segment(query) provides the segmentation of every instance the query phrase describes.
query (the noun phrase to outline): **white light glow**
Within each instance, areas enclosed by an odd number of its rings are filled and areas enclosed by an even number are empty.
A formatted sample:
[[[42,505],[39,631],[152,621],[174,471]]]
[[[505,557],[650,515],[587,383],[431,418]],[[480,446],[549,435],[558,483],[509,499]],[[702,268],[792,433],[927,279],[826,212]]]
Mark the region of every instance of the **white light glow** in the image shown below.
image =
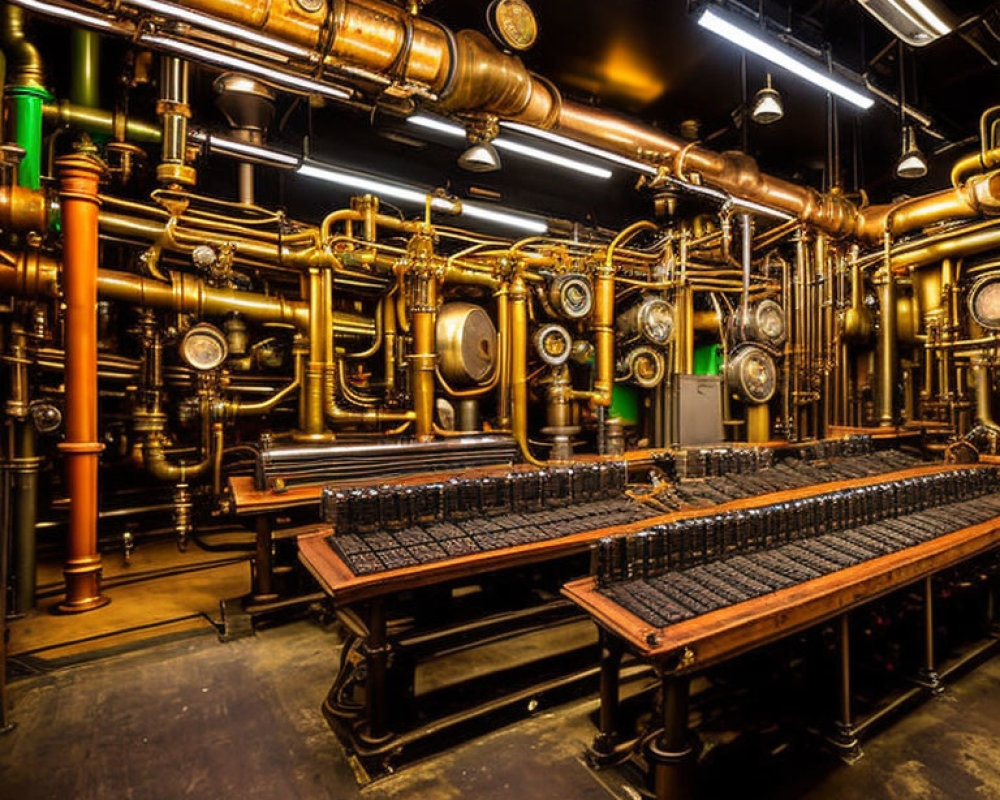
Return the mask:
[[[919,25],[927,25],[940,35],[944,36],[951,32],[951,27],[946,23],[929,7],[921,0],[903,0],[899,3],[894,0],[887,0],[890,4]]]
[[[97,29],[118,31],[112,20],[72,9],[61,5],[33,0],[12,0],[16,5],[38,13]]]
[[[799,77],[862,109],[868,109],[875,103],[873,98],[860,92],[783,50],[772,45],[758,36],[730,22],[711,9],[706,9],[698,19],[699,25],[744,49],[753,55],[784,69]]]
[[[401,202],[424,207],[428,193],[418,189],[394,184],[366,176],[326,166],[305,163],[298,166],[297,173],[305,177],[313,178],[354,190],[369,193]],[[432,209],[453,214],[457,212],[463,216],[513,228],[530,233],[542,234],[548,232],[548,226],[543,220],[492,209],[476,204],[460,203],[441,197],[432,197],[431,202]]]
[[[610,179],[613,173],[605,168],[592,165],[501,137],[497,137],[490,142],[499,150],[515,153],[524,157],[550,164],[601,179]],[[438,118],[423,114],[413,114],[406,119],[409,123],[455,137],[467,138],[464,127]]]
[[[300,58],[309,59],[312,55],[311,51],[241,26],[169,3],[158,0],[124,0],[127,5],[155,13],[166,18],[178,20],[237,39]]]
[[[277,166],[296,167],[301,159],[294,155],[236,140],[211,135],[206,137],[210,149],[228,154],[244,155]]]
[[[226,70],[242,72],[256,76],[265,82],[287,89],[308,94],[315,94],[336,99],[349,99],[352,93],[344,89],[315,81],[213,50],[168,37],[150,34],[144,34],[139,37],[140,42],[172,52],[184,55],[201,62],[211,64]]]
[[[515,122],[502,121],[500,126],[525,134],[599,158],[644,173],[654,175],[658,173],[658,169],[652,166],[600,148],[594,147],[562,135],[553,133],[547,130]]]

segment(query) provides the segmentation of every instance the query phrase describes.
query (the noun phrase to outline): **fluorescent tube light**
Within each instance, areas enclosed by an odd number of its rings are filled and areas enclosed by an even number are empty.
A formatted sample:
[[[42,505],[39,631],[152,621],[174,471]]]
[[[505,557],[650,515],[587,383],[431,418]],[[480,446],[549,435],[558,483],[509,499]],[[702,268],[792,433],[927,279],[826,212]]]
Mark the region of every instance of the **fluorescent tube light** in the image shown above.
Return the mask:
[[[725,19],[714,9],[706,9],[697,20],[699,25],[724,38],[753,55],[784,69],[799,77],[862,109],[869,109],[874,103],[874,98],[859,91],[784,50],[774,46],[757,35]]]
[[[345,170],[312,163],[302,163],[297,170],[298,174],[355,190],[369,193],[401,202],[424,207],[429,193],[416,188],[399,185]],[[545,220],[493,209],[477,204],[453,201],[447,198],[434,196],[431,200],[431,209],[460,215],[517,229],[528,233],[543,234],[549,230]]]
[[[297,166],[302,160],[297,156],[269,148],[241,141],[193,131],[190,135],[193,140],[206,143],[211,151],[238,157],[245,157],[263,163],[279,167],[291,168]]]
[[[647,174],[655,175],[659,172],[655,167],[603,149],[591,146],[568,137],[543,129],[515,122],[501,121],[500,126],[528,135],[583,153]]]
[[[144,34],[139,37],[140,42],[164,50],[189,57],[195,60],[213,65],[225,70],[241,72],[256,76],[265,82],[300,93],[315,94],[335,99],[350,99],[351,93],[345,89],[309,79],[227,54],[172,38],[154,34]]]
[[[292,56],[307,59],[313,55],[311,51],[247,28],[179,6],[159,0],[124,0],[125,4],[154,13],[169,19],[178,20],[234,38]]]
[[[589,164],[498,136],[492,140],[491,144],[498,149],[557,166],[601,179],[610,179],[613,173],[605,168]],[[406,122],[455,137],[467,138],[465,129],[461,126],[439,118],[424,114],[413,114],[407,118]]]
[[[11,0],[16,5],[37,13],[97,29],[113,31],[117,33],[122,32],[111,19],[80,11],[59,4],[44,2],[37,0]]]

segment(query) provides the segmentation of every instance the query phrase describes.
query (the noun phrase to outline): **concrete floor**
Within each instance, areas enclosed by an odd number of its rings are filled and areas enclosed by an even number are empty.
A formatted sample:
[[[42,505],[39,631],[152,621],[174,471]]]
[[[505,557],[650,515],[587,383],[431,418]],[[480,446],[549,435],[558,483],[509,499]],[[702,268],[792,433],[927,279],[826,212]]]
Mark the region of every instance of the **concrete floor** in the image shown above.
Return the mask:
[[[620,786],[611,772],[595,776],[578,759],[591,733],[592,700],[565,706],[481,738],[362,789],[318,709],[334,671],[337,638],[307,621],[261,632],[254,638],[223,644],[203,635],[15,681],[11,688],[17,730],[0,739],[0,799],[46,798],[155,800],[159,798],[335,798],[450,800],[457,798],[493,798],[591,800],[638,798]],[[921,705],[865,744],[865,757],[852,768],[821,755],[739,764],[738,797],[891,800],[1000,798],[1000,659],[993,659],[949,686],[945,694]]]

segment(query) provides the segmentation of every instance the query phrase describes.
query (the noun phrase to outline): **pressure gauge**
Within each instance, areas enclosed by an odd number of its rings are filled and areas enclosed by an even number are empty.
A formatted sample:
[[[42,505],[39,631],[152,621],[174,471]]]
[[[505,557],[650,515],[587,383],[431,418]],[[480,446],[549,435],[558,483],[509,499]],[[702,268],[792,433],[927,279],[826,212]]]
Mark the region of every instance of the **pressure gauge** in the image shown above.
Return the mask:
[[[786,328],[785,315],[782,306],[773,300],[765,299],[748,307],[745,318],[741,309],[736,312],[731,319],[731,328],[732,338],[737,342],[752,341],[776,347],[782,345],[786,338]]]
[[[641,338],[653,346],[662,347],[669,343],[673,335],[675,314],[673,306],[661,297],[650,296],[623,312],[616,320],[616,326],[623,337],[627,339]]]
[[[989,330],[1000,330],[1000,276],[994,275],[985,275],[974,283],[968,294],[968,306],[970,314],[975,321],[982,327]]]
[[[562,326],[555,324],[548,324],[538,329],[534,337],[534,344],[540,358],[547,364],[551,366],[558,366],[563,364],[570,358],[572,347],[572,339],[568,331]]]
[[[219,367],[226,359],[228,355],[228,348],[224,334],[214,326],[207,323],[199,323],[188,330],[182,339],[180,345],[180,354],[182,358],[191,368],[201,371],[207,371]]]
[[[773,357],[762,348],[753,344],[740,347],[731,357],[726,369],[726,376],[728,387],[741,401],[752,404],[762,404],[768,402],[774,395],[777,383],[777,370]]]
[[[666,373],[666,361],[662,352],[649,346],[641,345],[626,353],[624,366],[628,380],[641,388],[648,389],[654,388],[661,383]]]
[[[499,43],[516,51],[525,51],[535,43],[538,33],[537,21],[533,11],[525,0],[493,0],[487,10],[487,19],[489,30]]]
[[[590,281],[585,275],[577,273],[563,273],[553,278],[548,288],[548,301],[553,310],[560,316],[568,320],[576,320],[584,318],[590,313],[593,303],[593,293]]]

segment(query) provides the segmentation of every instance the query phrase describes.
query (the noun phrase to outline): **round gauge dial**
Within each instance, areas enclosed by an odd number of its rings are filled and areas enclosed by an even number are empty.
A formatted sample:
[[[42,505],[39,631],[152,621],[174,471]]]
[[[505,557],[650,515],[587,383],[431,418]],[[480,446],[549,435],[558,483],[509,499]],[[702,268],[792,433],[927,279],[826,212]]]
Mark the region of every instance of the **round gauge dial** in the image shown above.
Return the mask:
[[[498,41],[514,50],[522,51],[531,47],[537,39],[538,31],[537,21],[533,11],[525,0],[494,0],[488,8],[487,17],[490,31]]]
[[[570,356],[572,347],[572,339],[568,331],[560,325],[550,324],[539,328],[534,337],[534,344],[540,358],[547,364],[551,366],[557,366],[565,363]]]
[[[647,389],[654,388],[662,382],[666,372],[666,362],[662,352],[648,346],[640,346],[629,352],[626,357],[626,364],[630,380],[639,387]]]
[[[638,318],[640,332],[650,343],[660,346],[666,345],[672,337],[674,329],[674,312],[672,306],[666,301],[660,298],[653,297],[644,301],[639,311]]]
[[[743,402],[754,404],[766,403],[773,397],[777,383],[777,369],[773,358],[763,349],[754,345],[748,345],[741,348],[732,356],[727,369],[727,382],[731,391]]]
[[[754,314],[755,327],[760,339],[773,345],[779,345],[784,342],[786,334],[784,311],[781,306],[773,300],[763,300],[756,307]]]
[[[183,360],[192,368],[201,371],[205,371],[217,368],[224,362],[228,355],[227,343],[223,334],[215,327],[206,323],[201,323],[192,327],[184,336],[180,344],[180,354]]]
[[[589,279],[584,275],[576,273],[563,273],[552,279],[548,291],[548,301],[557,315],[569,320],[581,319],[590,313],[593,303],[593,290]]]
[[[1000,277],[993,275],[983,277],[975,283],[969,293],[968,300],[970,314],[979,325],[989,330],[1000,330]]]

